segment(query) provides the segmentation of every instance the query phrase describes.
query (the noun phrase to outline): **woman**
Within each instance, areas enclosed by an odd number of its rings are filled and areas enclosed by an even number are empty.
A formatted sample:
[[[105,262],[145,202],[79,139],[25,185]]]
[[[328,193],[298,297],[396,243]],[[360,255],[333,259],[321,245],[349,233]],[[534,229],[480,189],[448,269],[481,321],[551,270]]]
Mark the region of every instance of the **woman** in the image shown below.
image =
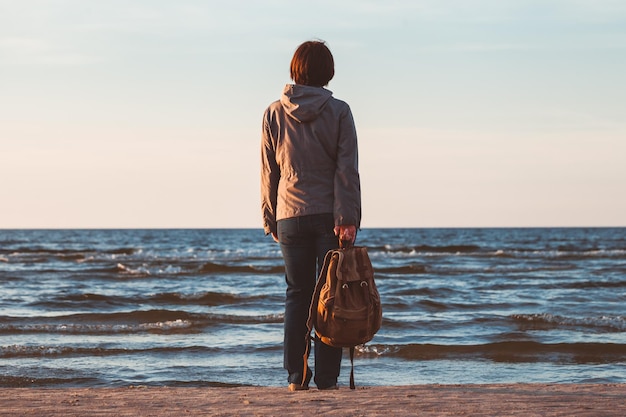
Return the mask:
[[[353,117],[348,104],[331,96],[332,92],[324,88],[334,76],[334,60],[330,51],[322,41],[308,41],[298,47],[291,62],[291,77],[294,83],[286,86],[280,99],[269,106],[264,113],[261,151],[262,157],[261,181],[264,230],[280,244],[285,266],[287,284],[284,323],[284,366],[288,373],[289,391],[307,390],[312,374],[303,375],[308,312],[318,273],[327,251],[338,247],[338,238],[353,243],[361,220],[360,181],[358,171],[357,140]],[[318,389],[336,389],[340,368],[342,350],[324,344],[315,338],[315,383]]]

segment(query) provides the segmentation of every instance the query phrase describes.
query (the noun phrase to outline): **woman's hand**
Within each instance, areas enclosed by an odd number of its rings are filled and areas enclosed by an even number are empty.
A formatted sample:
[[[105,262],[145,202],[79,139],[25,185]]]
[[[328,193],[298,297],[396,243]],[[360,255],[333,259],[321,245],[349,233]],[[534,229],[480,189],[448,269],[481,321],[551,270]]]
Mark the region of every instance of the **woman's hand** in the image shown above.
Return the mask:
[[[273,239],[276,243],[279,243],[279,238],[278,240],[277,232],[272,232],[271,235]]]
[[[355,225],[339,225],[334,228],[334,232],[336,236],[338,236],[340,241],[346,241],[353,245],[356,238],[357,229]]]

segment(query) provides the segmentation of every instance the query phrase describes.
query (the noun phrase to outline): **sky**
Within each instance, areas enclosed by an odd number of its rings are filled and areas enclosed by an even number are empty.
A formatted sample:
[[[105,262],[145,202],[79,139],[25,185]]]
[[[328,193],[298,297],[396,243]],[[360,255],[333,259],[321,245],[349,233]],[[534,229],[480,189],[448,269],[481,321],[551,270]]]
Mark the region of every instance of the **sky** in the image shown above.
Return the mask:
[[[340,1],[94,0],[0,0],[0,228],[204,228],[261,227],[259,180],[261,120],[264,109],[278,97],[289,80],[289,62],[299,43],[316,38],[326,41],[335,58],[336,75],[327,88],[350,105],[357,125],[363,208],[362,227],[507,227],[626,226],[626,2],[619,0],[344,0]]]

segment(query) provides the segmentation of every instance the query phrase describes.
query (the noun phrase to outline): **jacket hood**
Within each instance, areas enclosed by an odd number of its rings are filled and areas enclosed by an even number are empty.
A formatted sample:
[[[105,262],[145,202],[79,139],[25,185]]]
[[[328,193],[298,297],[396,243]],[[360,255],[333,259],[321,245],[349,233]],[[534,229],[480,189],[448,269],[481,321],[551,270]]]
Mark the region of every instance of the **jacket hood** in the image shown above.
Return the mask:
[[[308,122],[317,118],[333,95],[331,91],[321,87],[314,87],[296,84],[287,84],[284,89],[280,101],[287,114],[299,122]]]

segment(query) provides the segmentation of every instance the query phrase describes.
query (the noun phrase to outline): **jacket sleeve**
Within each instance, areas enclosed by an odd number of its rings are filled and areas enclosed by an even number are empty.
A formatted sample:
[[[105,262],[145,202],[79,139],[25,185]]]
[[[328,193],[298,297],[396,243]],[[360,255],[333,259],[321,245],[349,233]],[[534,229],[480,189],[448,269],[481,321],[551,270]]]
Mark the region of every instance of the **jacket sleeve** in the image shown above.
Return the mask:
[[[276,233],[276,209],[279,179],[280,179],[280,169],[276,161],[275,148],[271,135],[269,123],[269,111],[266,111],[263,119],[261,149],[261,204],[263,223],[265,234]]]
[[[337,153],[336,168],[334,180],[334,211],[335,225],[354,225],[360,229],[361,215],[361,198],[360,179],[358,169],[358,148],[356,130],[352,114],[350,108],[346,105],[346,111],[342,112],[340,120],[340,126]]]

